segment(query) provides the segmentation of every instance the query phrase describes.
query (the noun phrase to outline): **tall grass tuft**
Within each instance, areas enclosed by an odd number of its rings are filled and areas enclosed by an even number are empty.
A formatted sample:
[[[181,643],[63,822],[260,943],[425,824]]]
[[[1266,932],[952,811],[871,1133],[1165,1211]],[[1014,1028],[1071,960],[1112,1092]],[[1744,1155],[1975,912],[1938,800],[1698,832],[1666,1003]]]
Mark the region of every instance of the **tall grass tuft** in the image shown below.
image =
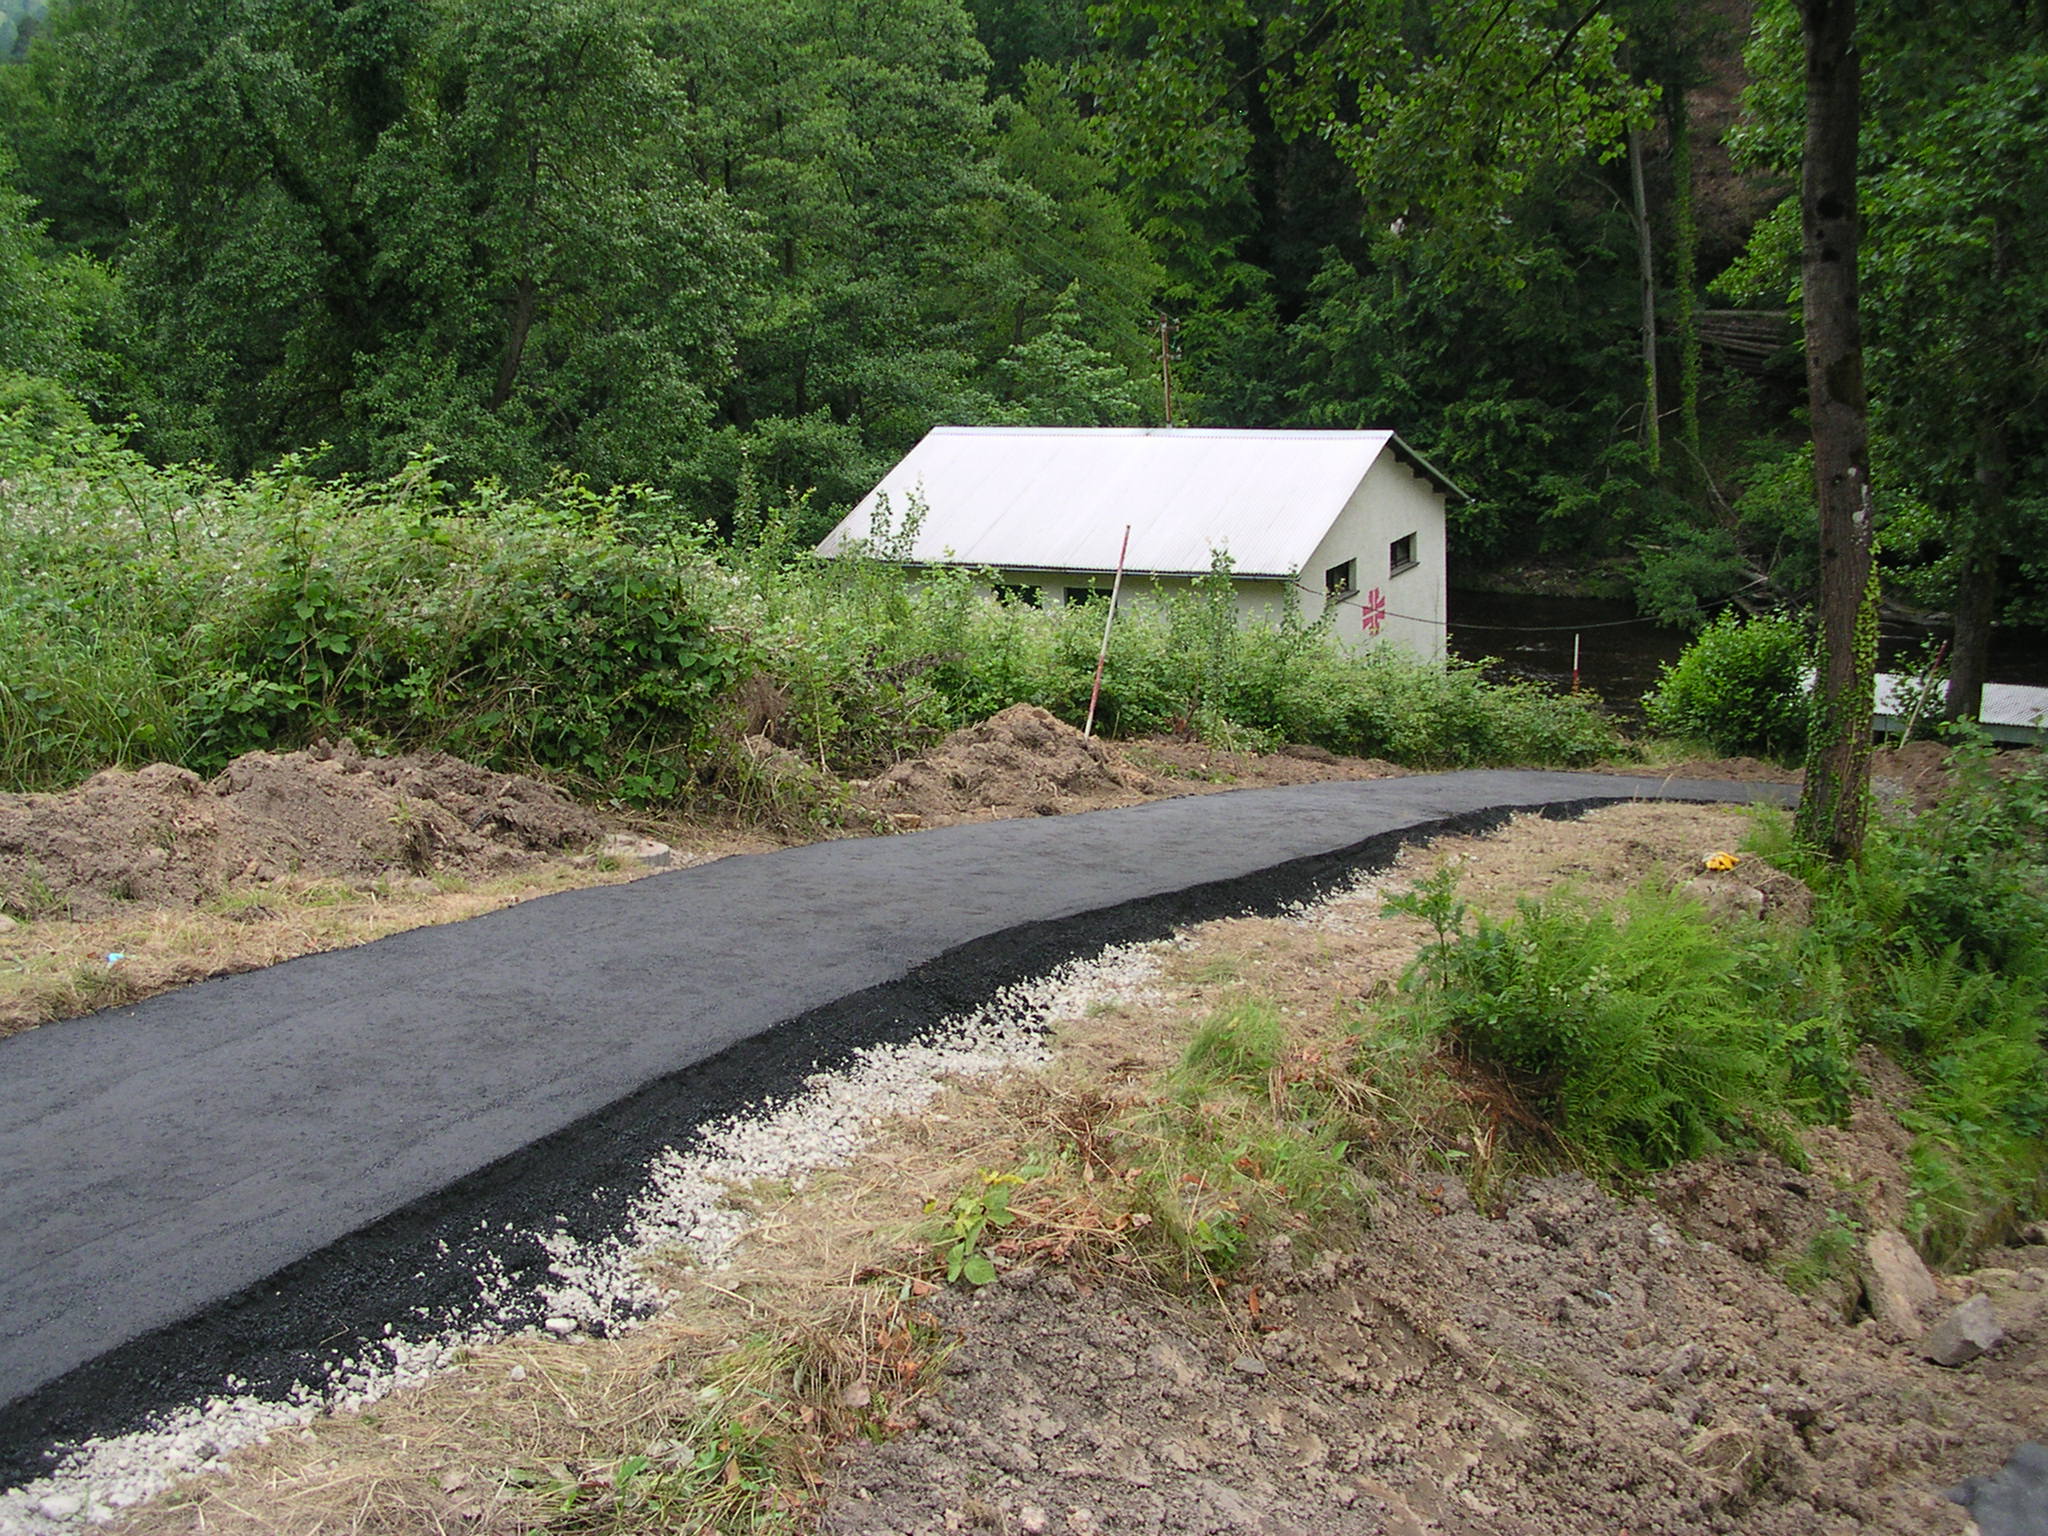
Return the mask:
[[[1862,865],[1843,870],[1817,866],[1803,871],[1817,889],[1813,939],[1836,955],[1849,983],[1848,1005],[1868,1038],[1898,1060],[1921,1086],[1904,1119],[1914,1133],[1911,1223],[1922,1249],[1938,1261],[1961,1257],[2048,1210],[2048,889],[2048,778],[2037,764],[2013,773],[1980,743],[1951,753],[1952,786],[1933,808],[1876,823]]]

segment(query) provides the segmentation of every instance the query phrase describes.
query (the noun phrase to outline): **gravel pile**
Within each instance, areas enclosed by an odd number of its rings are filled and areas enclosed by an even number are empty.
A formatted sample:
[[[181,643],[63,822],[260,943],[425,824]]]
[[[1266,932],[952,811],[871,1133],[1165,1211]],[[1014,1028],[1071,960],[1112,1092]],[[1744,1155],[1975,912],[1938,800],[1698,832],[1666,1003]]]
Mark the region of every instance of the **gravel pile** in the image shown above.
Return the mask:
[[[775,1178],[800,1186],[809,1174],[849,1162],[882,1123],[926,1105],[945,1080],[991,1077],[1044,1062],[1048,1026],[1083,1015],[1095,1003],[1143,1000],[1159,965],[1153,945],[1118,946],[1000,992],[975,1013],[947,1020],[916,1042],[864,1050],[845,1068],[813,1075],[802,1093],[702,1127],[683,1148],[669,1148],[654,1162],[623,1230],[593,1243],[559,1232],[539,1234],[552,1270],[539,1284],[547,1332],[565,1337],[632,1326],[666,1299],[643,1271],[649,1254],[681,1248],[701,1267],[719,1267],[745,1233],[750,1217],[724,1203],[728,1190]],[[146,1430],[80,1445],[49,1477],[0,1493],[0,1536],[55,1536],[104,1523],[184,1478],[218,1468],[232,1451],[304,1426],[322,1412],[355,1410],[446,1369],[459,1348],[504,1337],[531,1309],[501,1258],[488,1252],[474,1264],[478,1300],[468,1315],[425,1319],[418,1338],[387,1328],[387,1337],[334,1365],[324,1381],[297,1384],[282,1400],[255,1396],[230,1379],[221,1395],[170,1412]]]

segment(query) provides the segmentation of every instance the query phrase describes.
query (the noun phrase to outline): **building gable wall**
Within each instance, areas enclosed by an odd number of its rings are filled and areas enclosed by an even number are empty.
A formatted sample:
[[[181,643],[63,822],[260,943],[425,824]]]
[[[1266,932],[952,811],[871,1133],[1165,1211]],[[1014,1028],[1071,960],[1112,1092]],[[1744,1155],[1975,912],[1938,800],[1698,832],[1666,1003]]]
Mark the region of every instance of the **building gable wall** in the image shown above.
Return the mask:
[[[1389,452],[1382,453],[1339,513],[1300,575],[1304,611],[1312,616],[1323,611],[1326,572],[1348,560],[1355,562],[1355,595],[1339,600],[1333,631],[1346,645],[1361,649],[1383,639],[1435,660],[1444,658],[1447,587],[1446,499],[1438,489]],[[1394,542],[1413,536],[1414,564],[1396,571],[1391,559]],[[1375,634],[1368,626],[1369,605],[1376,590],[1386,613]]]

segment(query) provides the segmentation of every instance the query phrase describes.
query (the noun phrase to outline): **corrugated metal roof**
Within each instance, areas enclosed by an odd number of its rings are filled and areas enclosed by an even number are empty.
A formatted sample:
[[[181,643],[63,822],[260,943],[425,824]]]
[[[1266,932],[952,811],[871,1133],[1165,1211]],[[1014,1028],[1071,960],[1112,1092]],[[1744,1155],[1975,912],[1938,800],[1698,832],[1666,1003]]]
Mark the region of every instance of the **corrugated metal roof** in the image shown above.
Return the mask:
[[[1212,549],[1228,550],[1239,576],[1281,576],[1301,569],[1372,465],[1388,448],[1453,497],[1463,494],[1389,431],[1249,431],[1213,429],[991,428],[936,427],[818,546],[827,555],[849,540],[868,538],[881,496],[898,526],[916,494],[927,510],[908,557],[914,563],[1107,572],[1115,567],[1125,525],[1131,525],[1129,569],[1149,573],[1198,573],[1210,569]]]

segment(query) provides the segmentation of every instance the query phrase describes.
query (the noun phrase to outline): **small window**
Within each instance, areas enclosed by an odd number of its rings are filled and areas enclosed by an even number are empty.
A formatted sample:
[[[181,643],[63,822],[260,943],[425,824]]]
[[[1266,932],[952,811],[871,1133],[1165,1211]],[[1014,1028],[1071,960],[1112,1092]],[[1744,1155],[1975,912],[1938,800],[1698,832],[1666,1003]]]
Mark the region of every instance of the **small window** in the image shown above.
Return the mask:
[[[1356,569],[1356,560],[1347,560],[1341,564],[1327,569],[1325,573],[1326,594],[1331,597],[1345,597],[1357,592]]]
[[[1390,575],[1397,575],[1417,565],[1416,550],[1416,535],[1411,533],[1391,542],[1389,555]]]
[[[993,584],[993,593],[1000,604],[1007,606],[1027,606],[1035,608],[1041,606],[1041,593],[1038,585],[998,582]]]
[[[1079,606],[1096,602],[1108,602],[1111,593],[1107,587],[1091,586],[1067,586],[1064,590],[1065,603],[1069,606]]]

